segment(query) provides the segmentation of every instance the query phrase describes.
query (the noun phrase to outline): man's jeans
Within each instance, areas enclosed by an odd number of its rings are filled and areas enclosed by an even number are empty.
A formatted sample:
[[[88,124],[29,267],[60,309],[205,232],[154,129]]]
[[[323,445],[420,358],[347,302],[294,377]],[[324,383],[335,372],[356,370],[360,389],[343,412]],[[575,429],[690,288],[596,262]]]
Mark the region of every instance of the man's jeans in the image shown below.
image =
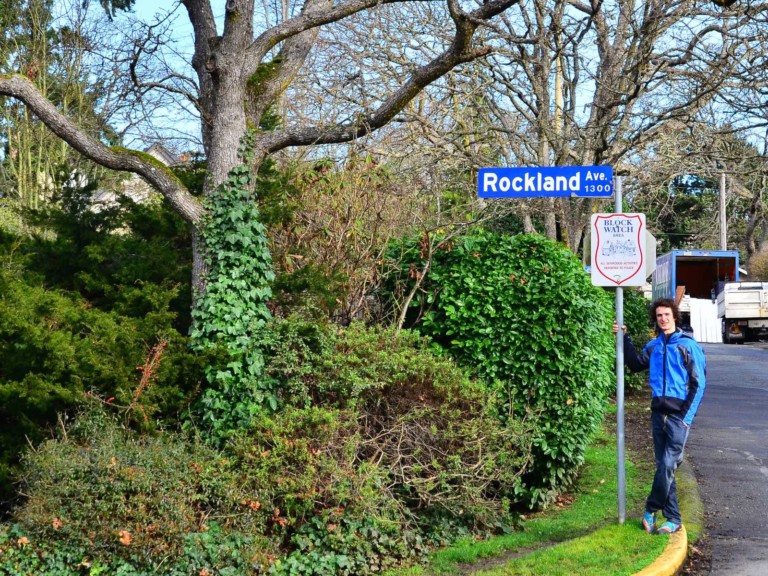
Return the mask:
[[[654,411],[651,418],[656,466],[656,470],[651,491],[646,502],[646,510],[654,513],[661,509],[666,520],[678,524],[682,523],[678,504],[676,484],[674,473],[678,466],[682,463],[684,447],[690,430],[679,416],[662,414]]]

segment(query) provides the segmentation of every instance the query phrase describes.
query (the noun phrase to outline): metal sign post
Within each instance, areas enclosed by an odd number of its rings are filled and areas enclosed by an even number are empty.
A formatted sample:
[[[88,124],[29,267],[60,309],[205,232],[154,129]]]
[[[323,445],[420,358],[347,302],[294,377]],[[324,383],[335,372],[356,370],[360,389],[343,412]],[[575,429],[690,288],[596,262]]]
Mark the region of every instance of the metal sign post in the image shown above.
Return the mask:
[[[590,244],[592,285],[611,287],[615,287],[615,319],[619,327],[624,326],[623,291],[625,286],[642,286],[655,265],[648,261],[649,255],[655,261],[655,239],[647,233],[645,222],[645,214],[623,212],[623,183],[621,177],[616,177],[614,184],[615,198],[615,212],[611,214],[594,213],[591,218],[591,240]],[[619,329],[616,335],[616,367],[617,451],[618,515],[620,524],[625,523],[626,511],[625,440],[624,423],[624,362],[623,331]]]
[[[619,328],[616,335],[616,385],[617,421],[617,473],[618,495],[618,521],[620,525],[624,524],[626,517],[626,490],[625,457],[624,404],[624,363],[623,334],[622,327],[624,322],[623,295],[623,287],[617,285],[615,297],[615,309],[616,321]],[[622,176],[617,176],[615,182],[615,211],[618,213],[622,212]]]

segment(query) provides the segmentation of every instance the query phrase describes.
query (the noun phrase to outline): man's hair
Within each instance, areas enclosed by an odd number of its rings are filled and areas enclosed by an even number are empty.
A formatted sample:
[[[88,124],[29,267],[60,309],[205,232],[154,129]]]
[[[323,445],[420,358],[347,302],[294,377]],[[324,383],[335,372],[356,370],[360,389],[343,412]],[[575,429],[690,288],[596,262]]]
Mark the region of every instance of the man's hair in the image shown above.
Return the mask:
[[[671,309],[676,326],[679,327],[681,323],[679,308],[673,299],[669,298],[658,298],[650,304],[650,321],[653,326],[657,326],[656,317],[656,312],[659,307],[665,307]]]

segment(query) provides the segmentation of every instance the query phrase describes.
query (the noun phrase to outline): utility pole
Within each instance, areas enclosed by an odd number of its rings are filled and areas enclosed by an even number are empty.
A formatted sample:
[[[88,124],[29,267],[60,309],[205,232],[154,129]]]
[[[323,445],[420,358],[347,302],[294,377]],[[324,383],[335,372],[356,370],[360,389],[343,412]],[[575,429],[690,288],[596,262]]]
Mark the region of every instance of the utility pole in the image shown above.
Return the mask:
[[[719,208],[720,250],[727,250],[727,241],[726,218],[726,175],[723,171],[720,178]]]

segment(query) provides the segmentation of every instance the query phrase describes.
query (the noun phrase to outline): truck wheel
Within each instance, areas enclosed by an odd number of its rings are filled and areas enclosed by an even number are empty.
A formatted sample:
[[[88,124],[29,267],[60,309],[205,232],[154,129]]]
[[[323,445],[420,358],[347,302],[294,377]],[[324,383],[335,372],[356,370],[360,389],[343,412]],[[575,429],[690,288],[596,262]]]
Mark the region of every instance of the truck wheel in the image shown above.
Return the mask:
[[[736,341],[731,337],[731,323],[727,322],[724,322],[723,327],[723,339],[724,343],[728,344],[732,344]],[[738,338],[737,342],[743,341],[743,338]]]

